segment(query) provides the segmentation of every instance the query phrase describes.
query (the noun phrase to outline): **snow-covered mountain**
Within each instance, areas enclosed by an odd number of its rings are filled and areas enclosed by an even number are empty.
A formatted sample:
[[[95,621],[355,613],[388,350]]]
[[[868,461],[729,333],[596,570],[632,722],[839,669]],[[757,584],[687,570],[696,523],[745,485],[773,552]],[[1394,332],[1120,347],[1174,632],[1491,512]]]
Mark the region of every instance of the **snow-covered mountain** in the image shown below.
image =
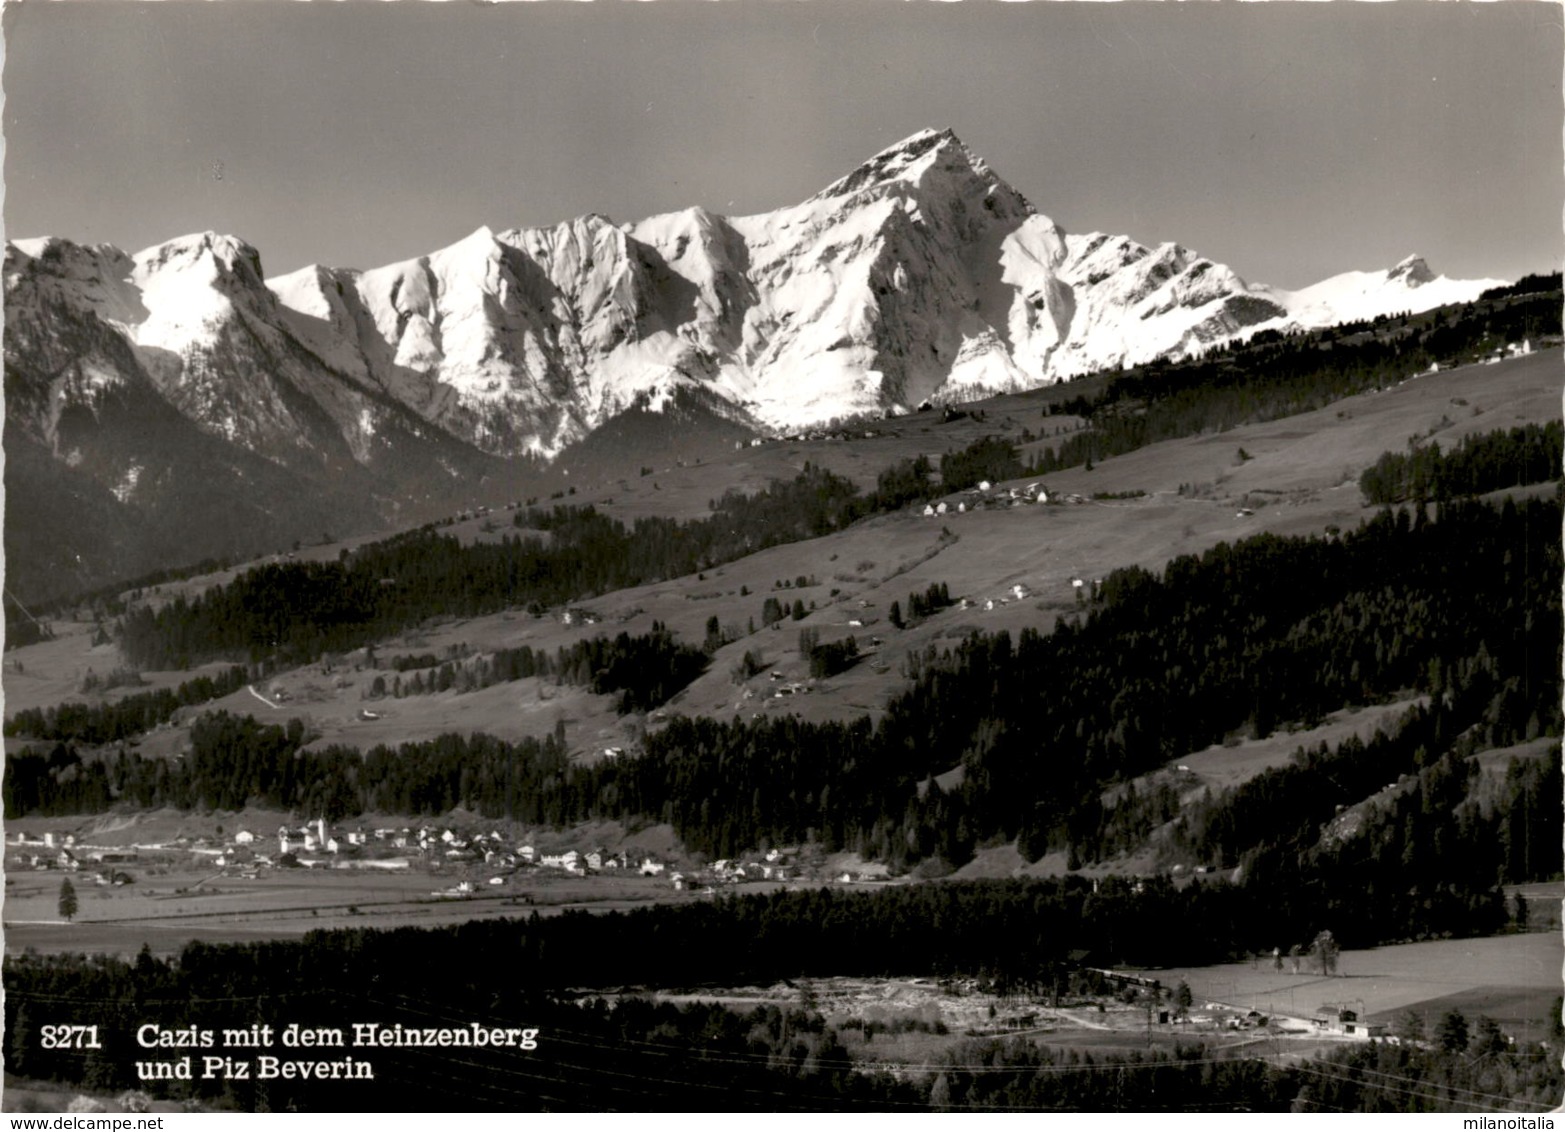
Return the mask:
[[[230,235],[190,235],[135,254],[51,238],[9,242],[5,259],[7,429],[129,506],[170,490],[182,464],[136,440],[137,423],[156,419],[174,449],[231,467],[216,480],[242,496],[257,477],[285,473],[386,508],[520,456],[551,458],[624,412],[698,403],[751,427],[789,429],[835,418],[1036,386],[1092,371],[1190,353],[1263,328],[1308,328],[1470,299],[1498,280],[1445,281],[1414,256],[1386,272],[1352,272],[1293,293],[1247,283],[1232,270],[1172,242],[1149,248],[1125,236],[1066,234],[948,132],[923,131],[884,151],[801,204],[754,216],[722,217],[695,207],[621,226],[594,214],[547,228],[476,232],[448,248],[369,271],[313,266],[267,281],[256,249]]]
[[[1149,248],[1121,235],[1067,235],[948,132],[924,131],[882,152],[802,204],[755,216],[722,218],[697,207],[618,227],[595,215],[548,229],[479,232],[428,257],[363,273],[311,268],[271,281],[292,331],[330,365],[375,386],[489,452],[550,456],[633,404],[659,403],[680,387],[703,387],[762,427],[792,428],[838,417],[1033,386],[1110,367],[1187,354],[1262,328],[1300,329],[1473,298],[1495,280],[1456,282],[1436,278],[1415,258],[1385,273],[1351,273],[1294,294],[1248,283],[1231,270],[1174,243]]]
[[[1352,272],[1294,293],[1249,284],[1230,269],[1174,243],[1148,247],[1122,235],[1067,235],[947,132],[924,131],[881,153],[802,204],[755,216],[726,218],[696,208],[619,226],[596,214],[544,229],[480,230],[450,247],[368,272],[313,266],[262,283],[259,255],[240,240],[207,232],[132,255],[55,240],[19,241],[8,247],[7,301],[24,312],[45,301],[76,309],[121,333],[164,398],[204,429],[274,459],[365,460],[390,418],[406,429],[424,423],[494,455],[553,455],[631,405],[655,404],[683,385],[716,393],[739,417],[778,429],[986,391],[1031,387],[1099,369],[1189,353],[1264,327],[1303,328],[1469,299],[1495,282],[1439,279],[1415,256],[1387,272]]]

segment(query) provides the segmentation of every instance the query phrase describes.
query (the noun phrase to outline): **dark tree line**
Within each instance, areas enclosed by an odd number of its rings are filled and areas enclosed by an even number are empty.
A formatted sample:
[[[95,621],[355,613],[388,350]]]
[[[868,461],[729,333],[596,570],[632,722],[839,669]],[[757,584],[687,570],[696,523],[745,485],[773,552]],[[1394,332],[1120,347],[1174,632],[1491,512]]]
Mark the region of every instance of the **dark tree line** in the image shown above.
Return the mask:
[[[648,711],[663,704],[703,672],[711,659],[705,651],[679,643],[665,626],[655,621],[649,633],[633,637],[624,631],[611,638],[602,636],[560,647],[552,654],[526,645],[499,649],[488,655],[442,662],[432,654],[391,659],[397,674],[389,688],[382,676],[371,684],[372,696],[390,695],[396,698],[453,691],[469,692],[525,678],[551,676],[562,682],[585,686],[597,694],[620,693],[616,704],[618,712]]]
[[[798,630],[798,651],[807,664],[810,676],[817,679],[828,678],[846,671],[858,661],[860,655],[856,637],[852,635],[838,641],[821,643],[817,627]]]
[[[245,666],[233,666],[215,676],[201,676],[182,683],[176,689],[134,694],[115,701],[94,705],[71,701],[54,707],[21,709],[5,720],[4,735],[96,745],[124,740],[142,734],[171,719],[181,708],[211,701],[233,693],[243,687],[251,677]]]
[[[1542,425],[1532,424],[1508,430],[1466,436],[1453,450],[1443,453],[1437,443],[1416,446],[1408,453],[1387,452],[1360,475],[1360,488],[1367,503],[1385,505],[1407,502],[1443,501],[1495,491],[1509,487],[1561,479],[1561,457],[1565,444],[1565,427],[1558,420]]]
[[[996,482],[1019,477],[1027,473],[1015,444],[1002,438],[982,437],[959,452],[945,455],[941,460],[941,488],[943,493],[949,493],[973,487],[984,481]]]
[[[947,583],[933,583],[922,592],[913,591],[908,594],[905,622],[899,609],[894,602],[892,607],[898,614],[890,619],[897,628],[916,623],[955,604],[950,596]]]
[[[259,724],[254,718],[216,713],[202,717],[192,728],[190,756],[175,763],[126,751],[85,762],[62,745],[46,756],[26,751],[7,760],[5,776],[5,814],[95,812],[121,800],[149,809],[163,806],[237,809],[254,803],[336,820],[370,811],[435,816],[461,806],[491,817],[507,816],[536,823],[565,824],[582,816],[565,784],[570,769],[562,734],[510,743],[482,735],[446,735],[431,741],[359,750],[336,745],[319,750],[303,750],[307,735],[297,719],[284,726]]]
[[[1542,1045],[1502,1046],[1479,1060],[1454,1052],[1373,1042],[1336,1049],[1313,1060],[1297,1060],[1283,1065],[1253,1057],[1234,1056],[1204,1045],[1181,1046],[1173,1052],[1096,1053],[1055,1049],[1018,1039],[968,1041],[945,1055],[930,1087],[929,1106],[946,1111],[1003,1110],[1174,1112],[1459,1112],[1543,1113],[1556,1104],[1565,1079],[1557,1060]]]
[[[1562,287],[1562,273],[1554,272],[1543,274],[1532,273],[1524,276],[1515,283],[1487,289],[1479,295],[1480,301],[1484,301],[1529,294],[1544,294],[1560,292]]]
[[[155,612],[143,605],[123,616],[119,636],[127,657],[144,668],[179,668],[218,656],[303,664],[329,651],[348,651],[439,616],[473,616],[523,605],[535,612],[592,595],[705,570],[768,547],[828,534],[893,503],[879,494],[863,495],[847,480],[809,464],[797,478],[749,496],[734,491],[713,502],[714,515],[702,520],[639,519],[629,527],[588,507],[519,511],[513,521],[527,533],[469,546],[430,527],[366,546],[334,563],[293,562],[260,566],[189,601],[182,596]]]

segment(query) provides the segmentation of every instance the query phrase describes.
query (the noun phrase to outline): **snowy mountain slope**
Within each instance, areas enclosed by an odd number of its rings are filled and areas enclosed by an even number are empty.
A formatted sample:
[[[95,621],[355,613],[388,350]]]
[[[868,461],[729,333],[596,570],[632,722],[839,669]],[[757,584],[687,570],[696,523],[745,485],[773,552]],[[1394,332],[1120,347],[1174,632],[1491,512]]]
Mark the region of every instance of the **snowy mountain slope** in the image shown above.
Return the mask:
[[[165,244],[134,257],[107,248],[84,248],[61,240],[21,241],[7,247],[5,269],[6,484],[12,500],[5,533],[14,590],[39,595],[73,591],[175,562],[277,549],[300,537],[379,527],[406,505],[472,492],[471,482],[497,470],[499,463],[428,424],[402,404],[328,369],[284,327],[278,302],[262,282],[254,250],[226,237],[199,236]]]
[[[1435,275],[1421,256],[1411,255],[1387,271],[1349,271],[1295,292],[1275,291],[1275,297],[1288,313],[1283,322],[1303,329],[1378,318],[1400,312],[1420,312],[1448,304],[1470,301],[1485,289],[1503,285],[1506,281],[1494,279],[1458,281]]]
[[[1263,328],[1302,329],[1468,300],[1497,281],[1446,281],[1414,256],[1386,272],[1351,272],[1293,293],[1248,283],[1233,271],[1173,242],[1149,247],[1122,235],[1067,235],[948,131],[924,131],[886,149],[804,202],[764,214],[726,218],[696,207],[621,226],[594,214],[540,229],[479,230],[445,249],[366,271],[314,266],[266,281],[258,252],[238,238],[206,232],[134,253],[49,238],[8,243],[5,263],[7,424],[131,507],[154,480],[135,442],[110,443],[108,433],[151,419],[182,422],[206,440],[174,444],[183,453],[213,442],[236,452],[232,473],[209,473],[226,485],[246,460],[339,489],[381,511],[448,493],[518,457],[552,458],[624,413],[697,405],[740,426],[791,429],[851,415],[903,411],[920,403],[1037,386],[1095,370],[1187,354]],[[118,406],[80,441],[62,445],[60,424],[92,418]]]

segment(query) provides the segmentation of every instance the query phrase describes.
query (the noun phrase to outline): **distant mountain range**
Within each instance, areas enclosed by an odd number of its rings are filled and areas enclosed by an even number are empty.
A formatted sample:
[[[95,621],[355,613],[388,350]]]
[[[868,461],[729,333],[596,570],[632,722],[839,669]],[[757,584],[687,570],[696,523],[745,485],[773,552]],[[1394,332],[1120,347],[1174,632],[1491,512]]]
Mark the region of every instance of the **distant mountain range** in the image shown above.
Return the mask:
[[[381,526],[421,506],[474,497],[477,485],[515,479],[518,461],[548,461],[622,414],[693,405],[748,429],[783,429],[1044,384],[1100,369],[1188,354],[1264,328],[1304,329],[1472,299],[1499,280],[1446,281],[1413,256],[1385,272],[1350,272],[1295,293],[1259,286],[1175,243],[1148,248],[1124,236],[1065,234],[948,132],[925,131],[887,149],[802,204],[761,215],[727,218],[695,208],[621,226],[594,214],[550,228],[479,232],[418,259],[365,271],[315,266],[266,280],[257,250],[237,238],[205,232],[135,253],[52,238],[9,241],[5,256],[6,540],[14,592],[52,593],[214,553],[249,553],[291,538]]]

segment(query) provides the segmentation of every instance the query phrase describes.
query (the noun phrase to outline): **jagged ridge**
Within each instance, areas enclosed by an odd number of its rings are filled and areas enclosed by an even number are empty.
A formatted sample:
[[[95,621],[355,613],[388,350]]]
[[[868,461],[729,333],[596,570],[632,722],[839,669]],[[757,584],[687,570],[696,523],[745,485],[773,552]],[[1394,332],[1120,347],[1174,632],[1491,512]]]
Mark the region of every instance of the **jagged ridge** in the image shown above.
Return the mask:
[[[5,259],[7,428],[130,506],[149,504],[183,476],[216,476],[230,496],[256,490],[257,467],[286,470],[290,491],[319,493],[325,483],[381,512],[493,469],[492,458],[553,457],[626,411],[696,403],[750,427],[792,428],[858,414],[902,411],[922,402],[1032,387],[1095,370],[1191,353],[1263,327],[1304,328],[1470,299],[1499,281],[1450,282],[1413,256],[1386,272],[1350,272],[1294,293],[1249,284],[1230,269],[1172,242],[1149,248],[1123,235],[1068,235],[947,131],[925,130],[881,152],[801,204],[758,215],[728,218],[695,208],[621,226],[595,214],[541,229],[481,230],[429,255],[365,271],[313,266],[266,281],[258,251],[240,239],[206,231],[132,254],[50,238],[10,242]],[[173,448],[194,453],[196,435],[231,451],[230,471],[213,474],[207,460],[152,459],[134,421],[177,421],[190,434]],[[263,510],[284,512],[287,503],[262,497]]]

